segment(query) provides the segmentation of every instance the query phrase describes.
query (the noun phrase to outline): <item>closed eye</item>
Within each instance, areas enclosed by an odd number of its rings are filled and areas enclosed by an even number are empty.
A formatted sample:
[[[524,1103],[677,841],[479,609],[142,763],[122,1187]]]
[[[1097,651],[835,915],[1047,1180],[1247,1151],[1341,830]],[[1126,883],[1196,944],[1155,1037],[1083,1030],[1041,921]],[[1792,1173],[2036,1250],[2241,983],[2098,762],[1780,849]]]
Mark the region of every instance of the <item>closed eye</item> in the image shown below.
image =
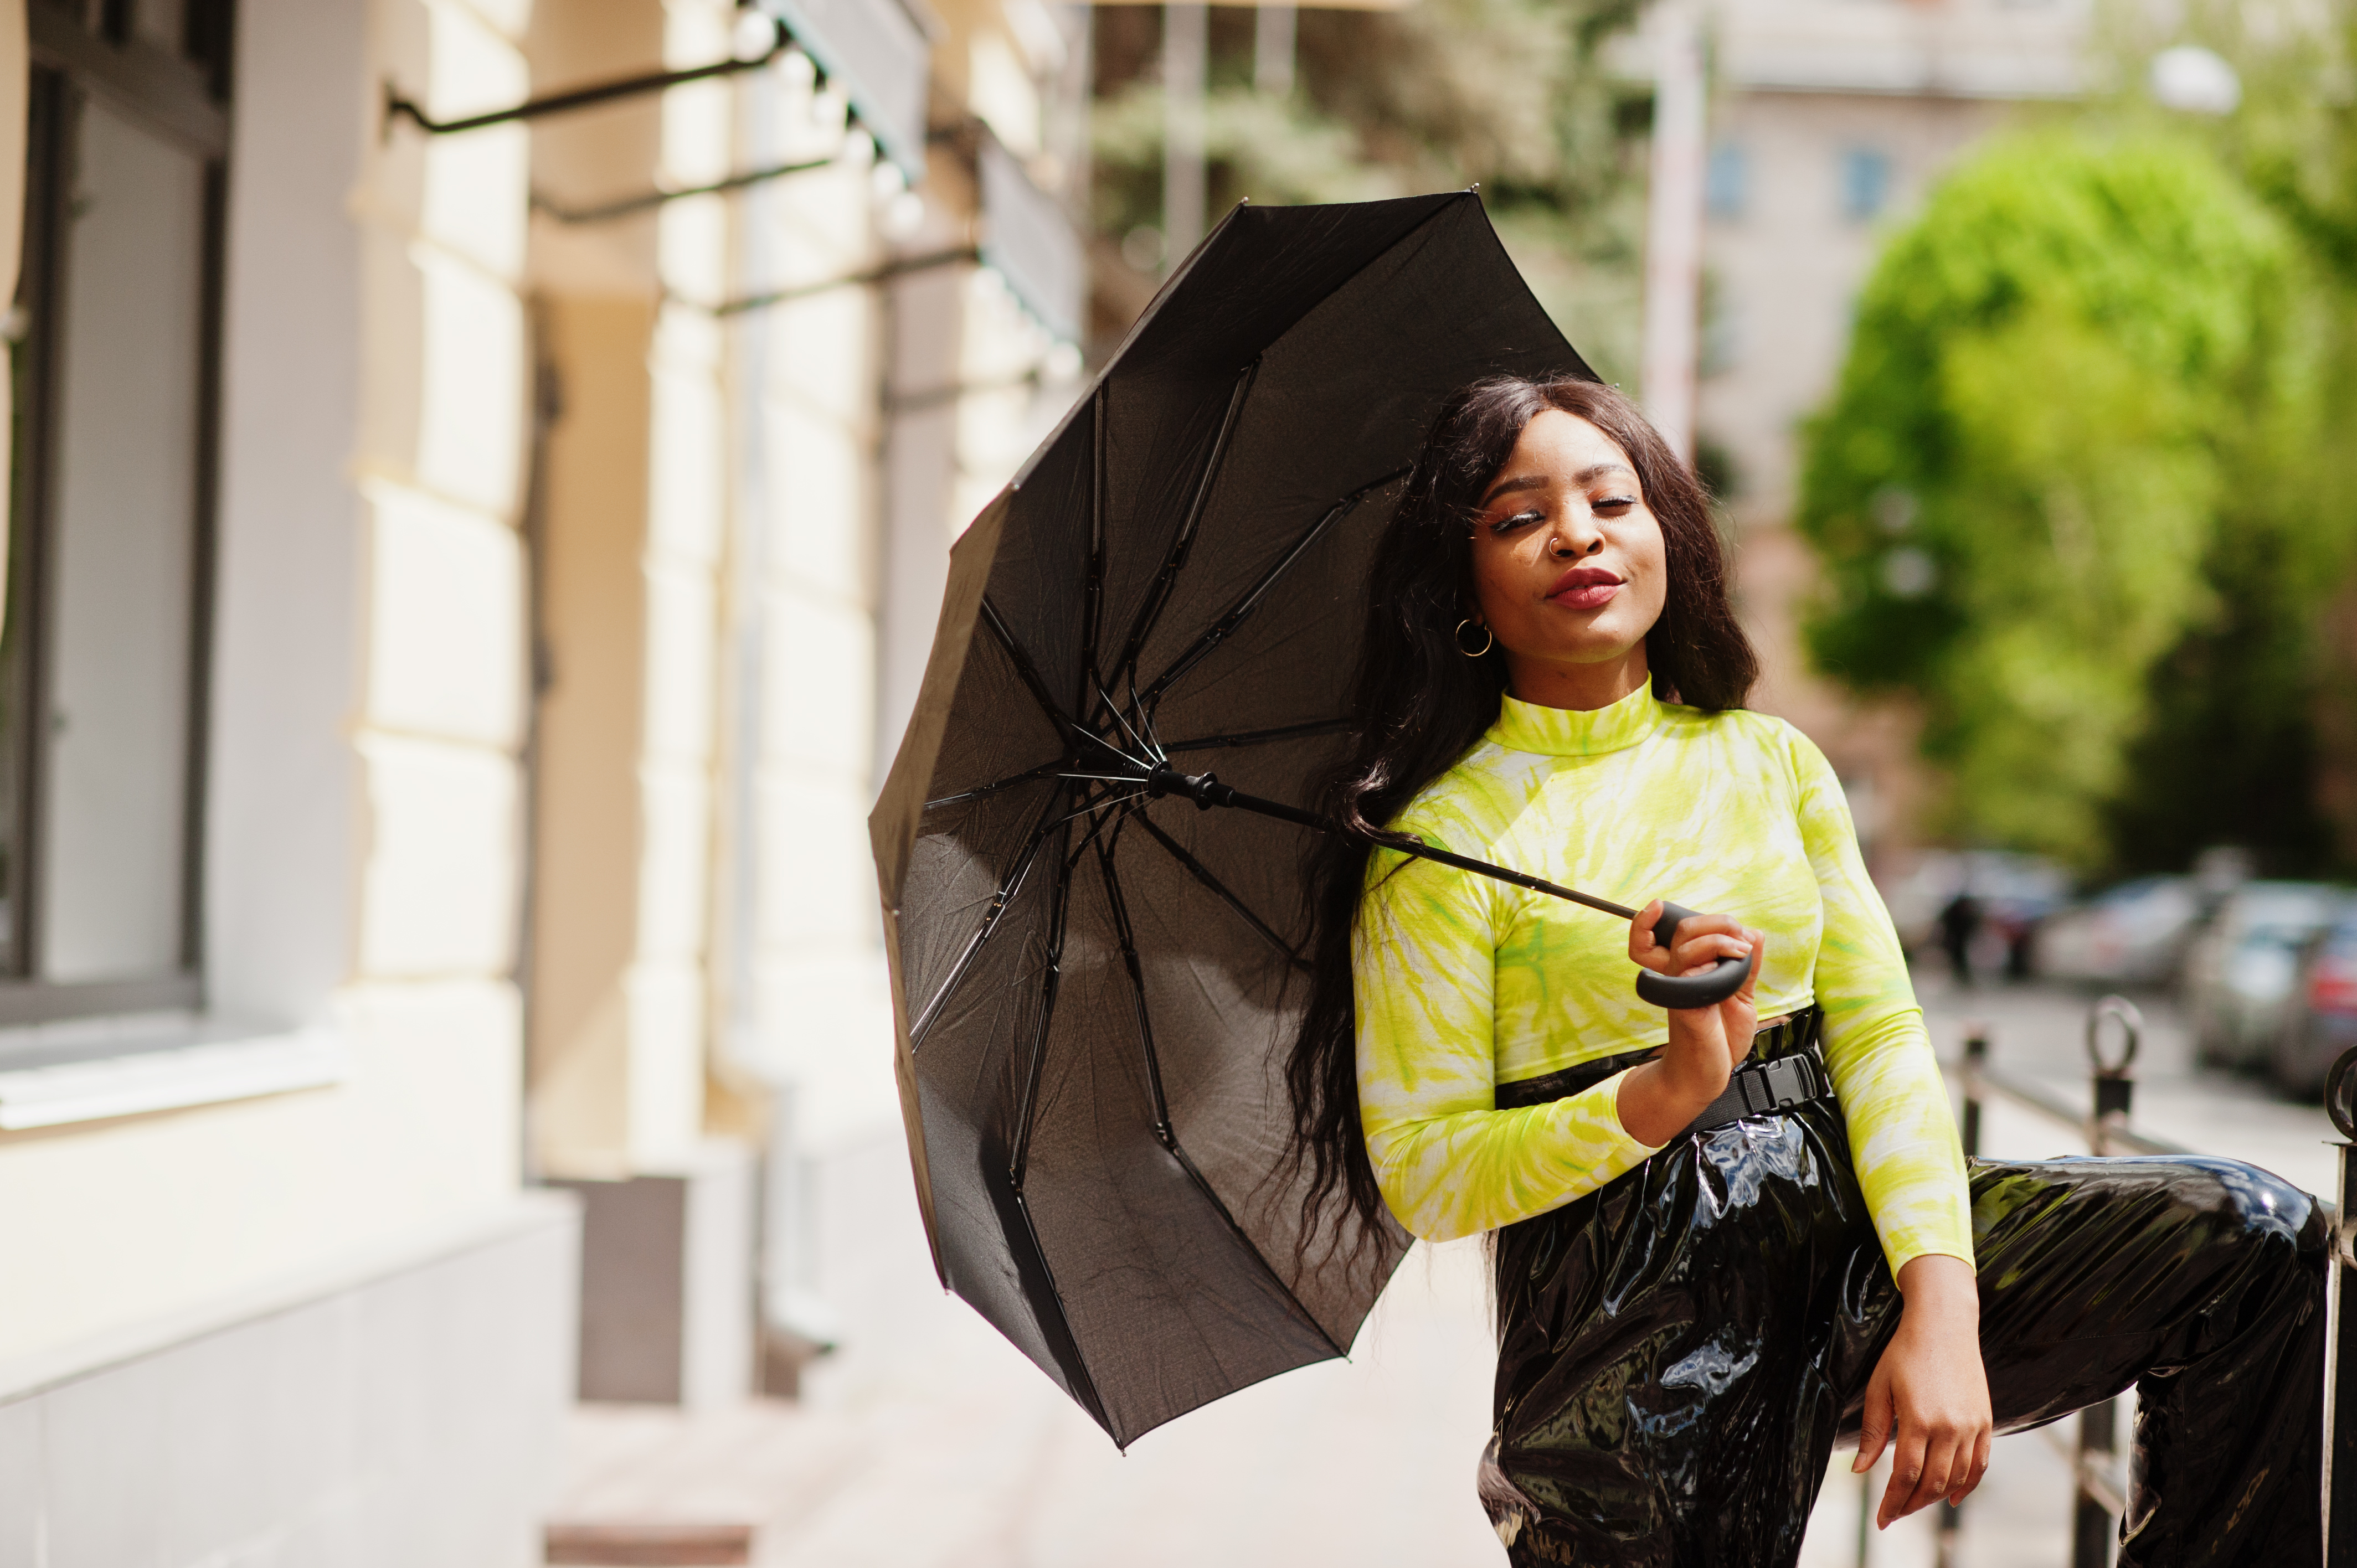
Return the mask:
[[[1537,510],[1528,510],[1494,521],[1490,524],[1491,531],[1497,535],[1512,532],[1534,522],[1544,521],[1544,513]]]
[[[1636,497],[1609,497],[1592,503],[1592,510],[1598,512],[1617,515],[1624,513],[1637,504]]]

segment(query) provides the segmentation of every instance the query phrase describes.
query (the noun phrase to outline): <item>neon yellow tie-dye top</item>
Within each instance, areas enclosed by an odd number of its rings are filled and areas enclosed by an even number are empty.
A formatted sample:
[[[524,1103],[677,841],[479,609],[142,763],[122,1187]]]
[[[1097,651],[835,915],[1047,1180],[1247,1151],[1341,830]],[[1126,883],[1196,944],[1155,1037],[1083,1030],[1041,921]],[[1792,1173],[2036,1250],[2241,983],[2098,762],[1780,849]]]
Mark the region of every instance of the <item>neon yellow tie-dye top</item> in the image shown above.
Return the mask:
[[[1710,714],[1662,703],[1646,688],[1601,711],[1564,711],[1505,699],[1499,720],[1456,767],[1419,795],[1391,826],[1444,846],[1640,908],[1656,897],[1735,918],[1768,933],[1757,1006],[1762,1019],[1822,1004],[1825,1053],[1851,1139],[1854,1165],[1892,1272],[1921,1253],[1973,1258],[1964,1163],[1948,1101],[1890,918],[1865,870],[1844,795],[1822,753],[1785,722],[1746,711]],[[1384,1197],[1411,1232],[1435,1241],[1476,1233],[1551,1210],[1613,1179],[1655,1152],[1625,1131],[1616,1107],[1622,1073],[1566,1099],[1524,1109],[1496,1110],[1494,1087],[1667,1040],[1667,1017],[1635,996],[1625,923],[1578,906],[1393,852],[1375,854],[1353,938],[1359,1090],[1366,1141]]]

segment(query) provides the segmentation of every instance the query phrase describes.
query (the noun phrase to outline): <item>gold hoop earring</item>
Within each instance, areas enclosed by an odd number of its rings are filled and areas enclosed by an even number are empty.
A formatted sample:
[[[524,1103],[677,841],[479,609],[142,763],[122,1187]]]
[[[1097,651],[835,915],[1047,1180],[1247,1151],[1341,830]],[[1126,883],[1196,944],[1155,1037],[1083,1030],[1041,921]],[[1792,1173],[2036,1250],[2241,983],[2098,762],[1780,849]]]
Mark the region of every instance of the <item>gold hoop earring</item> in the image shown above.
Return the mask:
[[[1460,654],[1468,658],[1479,658],[1488,653],[1495,644],[1494,632],[1483,622],[1481,628],[1485,634],[1485,640],[1481,649],[1469,650],[1464,647],[1461,634],[1467,626],[1474,624],[1469,617],[1459,622],[1452,635]]]

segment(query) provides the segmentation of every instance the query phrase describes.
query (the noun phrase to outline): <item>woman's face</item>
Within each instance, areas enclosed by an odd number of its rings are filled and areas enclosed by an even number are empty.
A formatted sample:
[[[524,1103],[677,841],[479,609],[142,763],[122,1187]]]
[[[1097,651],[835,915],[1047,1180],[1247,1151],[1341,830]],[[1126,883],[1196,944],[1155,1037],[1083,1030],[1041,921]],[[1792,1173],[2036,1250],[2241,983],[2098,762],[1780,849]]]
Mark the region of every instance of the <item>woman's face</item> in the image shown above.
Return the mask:
[[[1663,611],[1666,588],[1665,542],[1626,454],[1597,426],[1573,414],[1549,408],[1534,416],[1482,495],[1471,538],[1471,566],[1478,614],[1504,652],[1515,697],[1563,707],[1601,707],[1634,691],[1647,677],[1643,639]],[[1479,636],[1469,628],[1462,636],[1478,646]]]

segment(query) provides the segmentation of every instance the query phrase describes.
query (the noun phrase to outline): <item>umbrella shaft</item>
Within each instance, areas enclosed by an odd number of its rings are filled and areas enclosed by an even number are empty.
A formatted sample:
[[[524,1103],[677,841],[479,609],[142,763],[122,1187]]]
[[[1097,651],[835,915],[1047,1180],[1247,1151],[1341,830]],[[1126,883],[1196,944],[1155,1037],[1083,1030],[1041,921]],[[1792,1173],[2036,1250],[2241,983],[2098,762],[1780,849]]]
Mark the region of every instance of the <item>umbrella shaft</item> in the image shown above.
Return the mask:
[[[1214,774],[1185,775],[1167,767],[1157,768],[1146,780],[1149,790],[1157,796],[1178,794],[1192,799],[1200,811],[1218,806],[1244,810],[1340,836],[1361,836],[1333,819],[1260,797],[1246,794],[1218,781]],[[1579,904],[1621,918],[1634,918],[1640,911],[1539,877],[1432,846],[1407,835],[1387,835],[1373,841],[1383,847]]]

